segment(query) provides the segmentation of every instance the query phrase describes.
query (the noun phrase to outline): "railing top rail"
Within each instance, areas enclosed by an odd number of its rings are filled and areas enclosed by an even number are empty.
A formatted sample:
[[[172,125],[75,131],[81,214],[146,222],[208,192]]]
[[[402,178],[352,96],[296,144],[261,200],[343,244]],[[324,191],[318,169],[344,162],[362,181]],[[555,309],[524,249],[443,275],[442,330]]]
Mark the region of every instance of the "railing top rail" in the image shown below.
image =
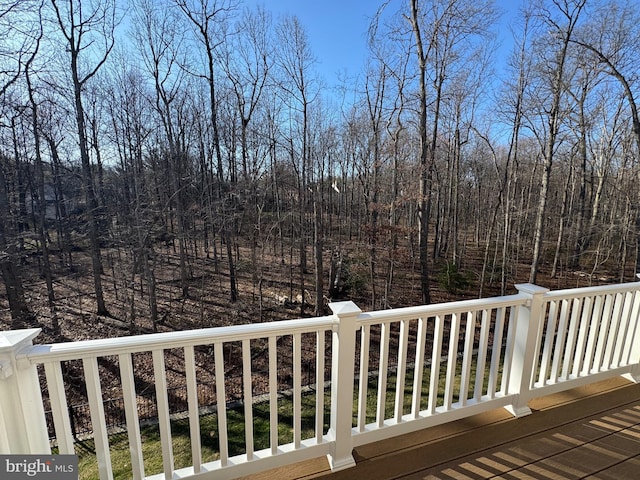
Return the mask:
[[[115,355],[181,347],[248,340],[301,333],[312,333],[331,329],[336,320],[334,316],[325,316],[306,319],[298,319],[241,325],[149,334],[105,339],[88,340],[64,343],[36,345],[24,348],[16,357],[20,360],[26,360],[33,364],[55,361],[75,360],[83,358]]]
[[[523,305],[531,298],[528,295],[521,293],[507,296],[468,300],[412,307],[408,307],[370,312],[364,312],[359,315],[358,322],[363,325],[371,325],[391,321],[413,320],[419,318],[425,318],[451,314],[457,314],[488,309],[506,307],[513,307]]]
[[[178,348],[186,346],[247,340],[300,333],[310,333],[332,328],[337,320],[335,316],[326,316],[306,319],[298,319],[223,327],[218,327],[93,340],[29,346],[21,351],[17,358],[34,363],[44,363],[50,361],[60,361],[125,353],[133,353],[165,348]],[[522,293],[512,295],[402,308],[360,313],[357,322],[361,325],[371,325],[385,322],[408,320],[506,307],[522,306],[530,297]],[[544,294],[544,300],[569,299],[593,295],[630,292],[640,290],[640,282],[630,282],[626,284],[607,285],[551,291]]]
[[[570,299],[592,295],[598,295],[614,293],[622,293],[636,291],[640,291],[640,282],[631,282],[623,284],[603,285],[550,291],[544,294],[545,300],[563,298]]]

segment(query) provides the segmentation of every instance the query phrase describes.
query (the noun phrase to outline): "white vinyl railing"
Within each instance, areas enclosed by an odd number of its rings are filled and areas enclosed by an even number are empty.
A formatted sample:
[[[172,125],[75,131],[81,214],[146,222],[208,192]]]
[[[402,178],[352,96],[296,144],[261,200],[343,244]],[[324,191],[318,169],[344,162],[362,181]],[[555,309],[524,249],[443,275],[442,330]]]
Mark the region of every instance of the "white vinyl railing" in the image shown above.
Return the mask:
[[[53,428],[58,453],[76,453],[67,397],[70,382],[65,373],[71,361],[84,380],[100,479],[113,479],[110,452],[110,433],[105,419],[104,400],[110,395],[100,381],[107,375],[110,388],[115,384],[123,399],[131,462],[130,479],[232,478],[326,454],[333,471],[355,465],[352,452],[355,447],[504,406],[516,416],[532,413],[526,403],[533,398],[617,375],[640,379],[640,282],[616,285],[551,292],[531,284],[517,285],[518,295],[364,313],[351,302],[332,303],[332,316],[287,321],[45,345],[32,345],[40,329],[0,332],[0,453],[51,453],[48,429]],[[139,376],[154,386],[161,450],[152,454],[162,456],[162,471],[146,472],[140,416]],[[174,459],[173,412],[167,388],[178,379],[185,385],[191,466],[177,469]],[[199,388],[205,376],[214,378],[218,445],[215,459],[209,458],[201,445]],[[256,440],[254,406],[258,393],[268,406],[269,430],[267,445]],[[278,432],[283,387],[292,404],[289,439],[283,444]],[[228,406],[231,397],[237,400],[235,409],[241,414],[243,435],[231,428]],[[313,420],[303,419],[302,402],[311,395],[315,412]],[[312,385],[303,385],[303,367],[313,370]],[[47,424],[44,403],[50,405],[53,426]],[[231,379],[231,368],[240,368],[241,374]],[[330,400],[325,401],[325,389],[330,388]],[[313,428],[302,429],[303,420]]]
[[[565,383],[576,385],[594,382],[598,376],[610,376],[614,374],[627,374],[632,366],[637,365],[640,355],[639,329],[640,301],[640,291],[636,282],[630,284],[562,290],[546,293],[542,307],[542,316],[536,337],[537,360],[530,389],[535,391],[544,390],[544,394],[565,389]]]

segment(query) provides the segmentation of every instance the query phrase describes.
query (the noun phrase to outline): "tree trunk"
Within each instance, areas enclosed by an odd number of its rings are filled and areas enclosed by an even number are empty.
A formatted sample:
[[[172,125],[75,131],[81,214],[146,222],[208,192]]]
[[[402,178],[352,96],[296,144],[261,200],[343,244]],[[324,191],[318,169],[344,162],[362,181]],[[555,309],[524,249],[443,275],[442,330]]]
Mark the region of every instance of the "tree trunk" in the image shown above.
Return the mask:
[[[571,268],[575,269],[580,267],[581,263],[581,258],[586,248],[587,240],[584,233],[584,226],[587,213],[586,201],[587,179],[587,165],[588,159],[586,129],[586,123],[584,109],[584,97],[581,97],[579,104],[580,112],[580,135],[579,144],[580,166],[579,178],[580,182],[578,201],[578,211],[575,230],[576,234],[575,246],[571,261]]]
[[[420,281],[423,305],[430,303],[428,238],[429,230],[429,221],[431,202],[431,183],[433,171],[432,159],[436,157],[433,143],[430,152],[427,130],[427,113],[428,97],[426,85],[426,55],[424,51],[418,11],[418,0],[411,0],[411,23],[415,40],[419,67],[419,124],[418,131],[420,146],[419,199],[418,204]],[[437,129],[437,115],[434,124],[434,136],[431,143],[436,141]]]
[[[88,227],[94,286],[98,315],[108,316],[109,312],[104,301],[102,282],[101,276],[102,272],[102,267],[98,223],[96,216],[98,210],[98,206],[93,183],[93,177],[87,143],[85,123],[85,117],[82,99],[81,83],[78,77],[77,51],[72,49],[71,69],[72,73],[74,90],[74,99],[77,131],[78,135],[82,168],[83,187],[86,205],[86,215]]]
[[[52,319],[52,326],[53,334],[56,338],[60,336],[60,328],[55,307],[55,296],[50,262],[46,224],[46,216],[47,200],[45,194],[45,183],[43,165],[41,153],[40,131],[38,121],[38,113],[37,104],[34,97],[29,71],[27,69],[26,76],[26,81],[28,89],[28,93],[32,111],[32,124],[34,139],[34,147],[35,155],[34,164],[37,205],[37,227],[39,242],[41,247],[43,263],[43,274],[47,288],[48,304]]]
[[[322,210],[322,195],[321,188],[322,182],[319,182],[315,193],[314,206],[314,215],[315,219],[314,226],[315,277],[315,315],[320,316],[324,314],[324,279],[323,256],[323,233]]]
[[[17,255],[15,230],[11,222],[11,216],[8,192],[6,188],[7,184],[3,164],[0,158],[0,273],[4,282],[12,320],[11,329],[16,330],[35,326],[35,317],[29,308],[24,296],[24,292],[20,273],[16,263]]]
[[[71,251],[71,239],[69,234],[69,230],[66,226],[67,218],[66,202],[61,180],[63,175],[61,163],[56,142],[50,137],[46,137],[51,156],[51,164],[55,197],[56,218],[57,244],[60,255],[60,264],[65,267],[64,262],[68,262],[67,268],[73,268],[73,259]]]
[[[568,10],[563,12],[568,21],[566,31],[562,31],[555,21],[549,21],[553,27],[558,28],[557,33],[562,37],[562,44],[555,60],[557,64],[551,86],[552,99],[547,120],[547,137],[544,152],[544,167],[541,182],[534,234],[533,255],[529,278],[529,283],[535,283],[539,269],[543,247],[545,224],[545,220],[548,198],[551,172],[554,159],[554,150],[556,146],[556,138],[560,129],[560,123],[562,111],[560,104],[565,87],[564,82],[565,65],[569,43],[578,18],[586,0],[582,0],[573,5],[573,11]]]
[[[560,254],[561,252],[562,241],[564,238],[565,227],[569,201],[569,193],[572,176],[571,174],[573,169],[571,168],[570,172],[567,176],[563,196],[558,233],[552,269],[550,274],[551,278],[556,278]]]
[[[52,0],[52,5],[55,11],[60,29],[67,42],[66,50],[70,58],[70,70],[72,82],[75,116],[82,169],[83,193],[84,193],[87,225],[90,247],[94,285],[98,315],[109,315],[104,299],[101,276],[102,269],[98,222],[98,204],[94,188],[94,183],[88,147],[88,143],[82,94],[83,88],[87,81],[94,76],[105,62],[113,46],[113,32],[114,24],[109,21],[109,11],[116,8],[114,3],[108,3],[90,4],[85,11],[81,8],[75,10],[73,0],[69,0],[68,10],[63,14],[56,0]],[[103,56],[95,52],[94,58],[95,62],[93,69],[79,63],[81,53],[86,51],[101,35],[104,42]],[[86,44],[82,40],[93,33],[97,35]]]

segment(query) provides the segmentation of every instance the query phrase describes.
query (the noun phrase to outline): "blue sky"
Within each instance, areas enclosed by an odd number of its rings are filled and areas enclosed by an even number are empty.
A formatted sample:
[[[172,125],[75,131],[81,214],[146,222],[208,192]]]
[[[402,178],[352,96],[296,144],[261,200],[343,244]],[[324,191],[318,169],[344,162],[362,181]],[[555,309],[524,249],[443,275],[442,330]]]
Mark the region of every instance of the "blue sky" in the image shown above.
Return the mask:
[[[318,61],[317,68],[329,85],[336,85],[338,73],[354,76],[360,72],[367,56],[367,31],[370,20],[383,0],[245,0],[245,5],[261,4],[274,14],[274,20],[284,14],[294,14],[299,18],[309,37],[311,48]],[[506,55],[509,51],[509,43],[511,36],[508,26],[517,13],[518,8],[522,0],[497,0],[496,4],[499,9],[505,12],[501,21],[500,36]]]

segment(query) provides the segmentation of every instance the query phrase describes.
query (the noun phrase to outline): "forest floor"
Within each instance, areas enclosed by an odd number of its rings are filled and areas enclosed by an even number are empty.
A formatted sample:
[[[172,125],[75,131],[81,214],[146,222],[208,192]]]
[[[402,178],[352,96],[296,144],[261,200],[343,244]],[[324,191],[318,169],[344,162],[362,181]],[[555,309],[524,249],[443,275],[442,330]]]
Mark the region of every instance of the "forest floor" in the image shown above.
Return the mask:
[[[37,318],[34,327],[44,328],[36,343],[118,337],[132,334],[182,330],[263,322],[313,316],[314,267],[310,261],[304,280],[306,289],[305,302],[301,304],[300,270],[297,258],[292,255],[264,255],[258,260],[261,280],[255,275],[253,266],[246,260],[236,261],[239,300],[230,302],[228,269],[224,259],[215,260],[205,255],[191,256],[189,292],[185,298],[181,289],[177,254],[170,245],[158,244],[156,248],[156,274],[159,321],[154,325],[150,318],[146,286],[140,275],[132,275],[131,257],[122,249],[103,250],[103,290],[109,316],[95,315],[95,298],[89,256],[83,251],[73,252],[73,267],[52,257],[55,309],[61,333],[55,338],[51,328],[53,316],[48,304],[46,284],[40,273],[40,258],[26,255],[21,268],[27,302]],[[456,273],[466,280],[456,289],[448,288],[444,279],[445,260],[436,260],[431,280],[431,304],[478,297],[478,282],[482,266],[482,252],[469,248]],[[421,299],[418,262],[406,251],[396,257],[393,288],[385,302],[387,308],[420,305]],[[383,308],[381,304],[373,306],[369,268],[365,246],[354,244],[347,250],[350,280],[353,286],[333,301],[352,300],[364,311]],[[614,273],[601,269],[596,276],[584,271],[562,271],[551,279],[547,265],[542,265],[536,284],[552,289],[571,288],[617,282],[619,278]],[[524,262],[512,262],[505,294],[517,293],[513,284],[528,282],[529,266]],[[5,291],[3,287],[0,291],[0,330],[10,330],[11,320]],[[500,295],[500,279],[490,277],[488,272],[483,297]],[[378,299],[384,290],[385,258],[379,260]],[[238,247],[239,259],[250,259],[249,249]],[[325,262],[325,277],[329,277],[330,251]],[[331,313],[325,304],[324,313]]]
[[[172,245],[163,243],[155,246],[157,290],[159,320],[155,325],[150,319],[147,286],[139,275],[132,275],[133,267],[130,254],[123,249],[103,250],[103,291],[110,316],[96,316],[90,258],[85,252],[75,251],[72,255],[73,267],[51,257],[54,270],[55,312],[59,326],[59,334],[53,330],[52,313],[48,305],[46,283],[39,273],[39,257],[26,255],[22,269],[25,292],[37,322],[32,326],[42,328],[42,333],[36,338],[35,343],[47,343],[127,336],[132,335],[254,323],[313,316],[315,307],[309,303],[313,295],[305,295],[306,303],[301,303],[300,269],[294,249],[260,254],[259,276],[248,259],[252,257],[245,247],[236,248],[241,260],[236,262],[239,299],[232,304],[229,293],[229,277],[225,259],[216,260],[201,253],[192,252],[188,295],[184,296],[180,283],[178,255]],[[454,290],[448,289],[442,273],[447,264],[444,260],[437,260],[431,283],[432,303],[477,298],[483,251],[469,248],[456,274],[465,280]],[[393,285],[385,302],[388,308],[419,305],[421,301],[418,263],[407,249],[394,258],[395,271]],[[352,300],[364,311],[373,310],[367,247],[355,244],[344,249],[351,288],[333,301]],[[583,272],[564,272],[552,279],[543,265],[536,284],[552,289],[569,288],[617,282],[619,278],[603,271],[597,277]],[[67,393],[71,402],[82,403],[84,395],[81,366],[66,362],[66,378],[73,386]],[[101,363],[101,379],[106,398],[119,396],[117,365],[110,361]],[[141,355],[138,359],[136,386],[139,392],[152,392],[154,384],[150,359]],[[528,282],[529,267],[524,262],[512,264],[506,294],[516,293],[514,284]],[[0,330],[9,330],[11,323],[5,292],[0,291]],[[500,295],[500,278],[487,283],[483,297]],[[315,280],[311,263],[303,281],[312,293]],[[384,260],[381,255],[378,271],[383,279],[377,282],[376,291],[384,292]],[[175,378],[168,378],[170,387],[179,386],[182,382],[177,373]],[[199,381],[213,383],[212,373],[204,372]],[[309,357],[315,355],[314,339],[309,338]],[[327,251],[325,268],[327,278],[332,254]],[[314,382],[315,372],[306,372],[307,378]],[[279,346],[284,350],[290,349],[286,339]],[[254,365],[255,370],[266,369],[265,365]],[[228,358],[242,358],[227,351]],[[182,370],[168,365],[168,372]],[[242,383],[238,380],[236,393],[240,392]],[[323,314],[331,313],[325,305]],[[231,385],[230,398],[235,396]],[[197,354],[206,355],[211,353],[203,351]],[[241,364],[236,369],[241,375]]]

